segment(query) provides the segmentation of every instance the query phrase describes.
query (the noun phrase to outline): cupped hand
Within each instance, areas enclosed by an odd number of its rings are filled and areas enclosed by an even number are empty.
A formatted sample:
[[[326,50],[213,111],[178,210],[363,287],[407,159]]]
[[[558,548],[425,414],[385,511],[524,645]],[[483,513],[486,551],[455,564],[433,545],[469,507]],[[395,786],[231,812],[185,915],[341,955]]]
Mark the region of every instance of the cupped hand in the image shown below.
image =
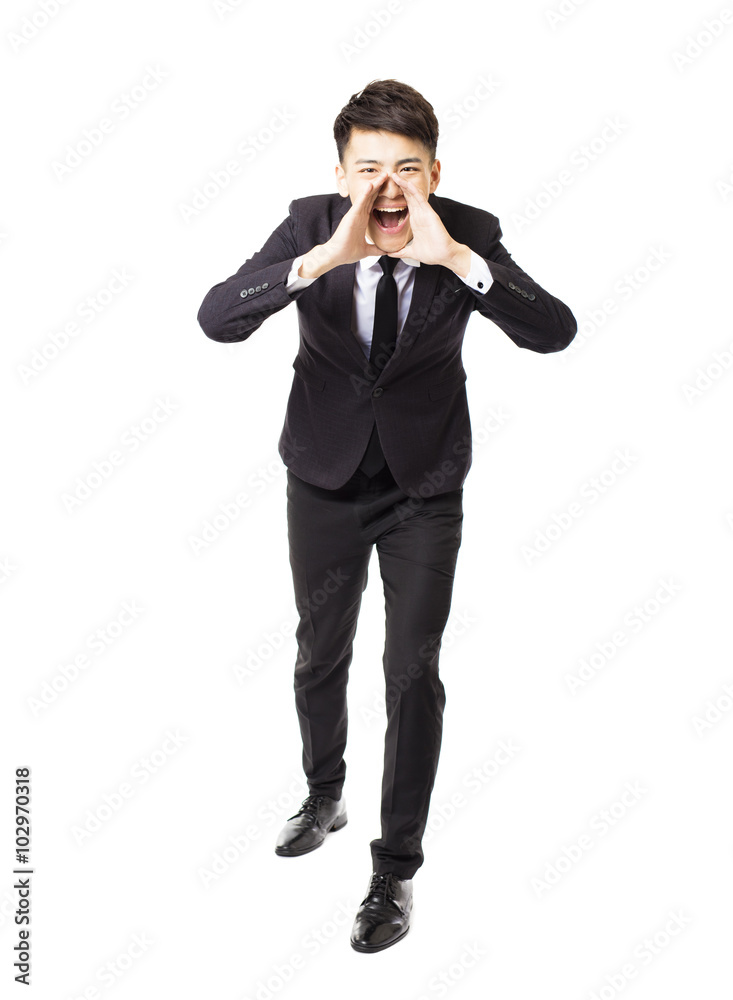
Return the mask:
[[[409,244],[399,250],[386,252],[387,257],[411,257],[425,264],[445,264],[455,252],[456,242],[448,232],[426,197],[413,180],[402,177],[392,172],[391,177],[403,191],[408,205],[412,238]]]

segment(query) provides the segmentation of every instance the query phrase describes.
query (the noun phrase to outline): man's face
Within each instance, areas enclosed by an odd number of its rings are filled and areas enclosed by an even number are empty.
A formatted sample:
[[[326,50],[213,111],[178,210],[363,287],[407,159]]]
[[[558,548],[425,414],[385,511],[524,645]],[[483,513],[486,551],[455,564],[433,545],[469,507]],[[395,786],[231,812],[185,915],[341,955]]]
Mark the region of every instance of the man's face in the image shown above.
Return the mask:
[[[344,154],[344,164],[335,166],[339,191],[343,197],[349,196],[353,204],[366,185],[384,170],[412,181],[426,197],[436,189],[440,178],[440,160],[430,164],[428,152],[422,144],[405,136],[389,132],[353,130]],[[367,234],[379,251],[390,252],[402,249],[413,237],[405,195],[397,183],[391,177],[387,177],[378,191],[367,229]],[[401,208],[399,212],[379,212],[385,208]]]

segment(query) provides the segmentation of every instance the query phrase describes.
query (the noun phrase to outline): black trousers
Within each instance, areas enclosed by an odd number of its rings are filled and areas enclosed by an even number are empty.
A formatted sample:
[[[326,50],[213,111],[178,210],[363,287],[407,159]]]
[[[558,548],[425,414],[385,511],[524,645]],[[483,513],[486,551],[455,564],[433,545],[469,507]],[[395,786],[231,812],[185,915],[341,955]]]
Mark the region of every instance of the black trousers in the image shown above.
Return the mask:
[[[357,622],[372,549],[376,543],[385,596],[386,632],[383,661],[387,718],[381,808],[381,837],[370,842],[374,872],[410,879],[425,860],[421,846],[440,752],[445,692],[439,673],[439,649],[450,609],[457,556],[461,541],[463,489],[423,498],[410,498],[400,491],[387,466],[370,478],[360,468],[343,487],[331,491],[307,483],[287,470],[287,514],[291,567],[299,619],[294,683],[295,699],[303,745],[303,766],[310,792],[340,799],[346,772],[344,754],[347,738],[347,680]]]

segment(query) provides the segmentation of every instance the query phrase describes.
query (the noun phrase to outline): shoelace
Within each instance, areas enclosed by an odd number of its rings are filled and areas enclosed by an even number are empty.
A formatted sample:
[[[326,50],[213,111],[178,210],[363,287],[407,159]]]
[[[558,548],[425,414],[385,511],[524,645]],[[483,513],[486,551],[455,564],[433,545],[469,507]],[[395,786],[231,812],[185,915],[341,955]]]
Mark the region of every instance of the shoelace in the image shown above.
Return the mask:
[[[300,815],[308,815],[315,819],[321,802],[327,797],[323,795],[311,795],[304,799],[298,812],[288,819],[293,819]]]
[[[384,875],[380,875],[373,873],[371,877],[367,897],[376,894],[380,896],[382,902],[394,901],[395,887],[394,876],[391,872]]]

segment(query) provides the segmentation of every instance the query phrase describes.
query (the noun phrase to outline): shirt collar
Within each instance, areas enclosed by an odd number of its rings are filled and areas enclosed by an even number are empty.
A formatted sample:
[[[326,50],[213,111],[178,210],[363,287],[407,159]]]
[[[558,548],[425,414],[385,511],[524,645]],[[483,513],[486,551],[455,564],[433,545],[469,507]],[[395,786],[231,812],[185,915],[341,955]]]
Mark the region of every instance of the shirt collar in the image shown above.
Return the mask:
[[[379,257],[384,255],[380,252],[360,259],[359,264],[363,270],[368,268],[373,267],[377,264]],[[396,258],[411,266],[420,267],[420,261],[411,257]],[[374,245],[373,241],[365,233],[366,242],[370,244]],[[407,247],[411,246],[414,236],[406,246]]]

